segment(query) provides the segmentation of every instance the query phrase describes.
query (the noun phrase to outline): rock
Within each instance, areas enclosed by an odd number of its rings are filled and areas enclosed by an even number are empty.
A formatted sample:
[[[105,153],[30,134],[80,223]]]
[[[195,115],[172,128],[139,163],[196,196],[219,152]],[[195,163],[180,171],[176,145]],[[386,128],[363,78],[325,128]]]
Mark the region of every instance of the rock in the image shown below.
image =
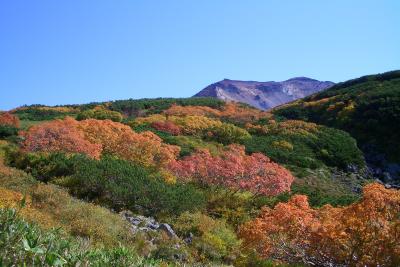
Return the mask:
[[[170,225],[165,223],[161,223],[163,224],[160,224],[159,228],[157,229],[165,231],[169,237],[173,238],[177,237],[177,236]]]
[[[177,238],[177,236],[172,228],[169,224],[163,223],[158,223],[155,219],[151,217],[147,217],[140,215],[134,215],[132,212],[128,211],[123,211],[120,213],[131,225],[132,232],[136,233],[139,232],[149,232],[162,231],[166,232],[169,237],[173,238]]]
[[[188,244],[192,243],[194,235],[191,233],[189,233],[189,236],[184,239],[184,242]]]
[[[386,184],[384,185],[386,189],[389,189],[393,187],[389,184]]]

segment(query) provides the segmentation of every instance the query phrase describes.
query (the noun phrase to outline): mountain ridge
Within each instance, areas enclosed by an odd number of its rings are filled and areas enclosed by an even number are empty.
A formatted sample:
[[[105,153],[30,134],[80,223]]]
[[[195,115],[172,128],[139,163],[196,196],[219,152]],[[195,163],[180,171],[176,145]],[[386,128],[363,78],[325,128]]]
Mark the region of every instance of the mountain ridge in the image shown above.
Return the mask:
[[[213,97],[227,101],[242,102],[263,110],[267,110],[275,107],[307,96],[326,89],[334,85],[335,83],[328,81],[322,81],[302,76],[300,77],[295,77],[281,82],[271,81],[262,82],[256,81],[247,81],[227,79],[227,78],[209,85],[193,96],[195,97]]]

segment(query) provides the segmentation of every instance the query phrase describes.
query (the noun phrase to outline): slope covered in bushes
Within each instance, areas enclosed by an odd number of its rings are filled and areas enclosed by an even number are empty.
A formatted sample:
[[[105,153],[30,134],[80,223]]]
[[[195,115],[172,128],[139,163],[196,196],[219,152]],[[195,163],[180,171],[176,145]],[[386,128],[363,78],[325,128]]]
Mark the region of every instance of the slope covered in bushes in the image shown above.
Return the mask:
[[[276,108],[272,113],[290,119],[295,119],[313,122],[341,129],[350,133],[357,141],[364,152],[366,152],[368,161],[379,167],[383,167],[393,175],[397,176],[398,168],[389,167],[388,163],[400,163],[400,153],[398,148],[400,145],[400,139],[399,135],[400,129],[400,71],[393,71],[381,74],[365,76],[360,78],[337,84],[327,90],[283,106]]]
[[[284,251],[288,257],[276,257],[259,249],[263,244],[254,245],[244,228],[255,224],[260,233],[267,231],[257,224],[267,209],[273,210],[298,198],[298,194],[307,195],[310,210],[318,210],[326,204],[339,208],[357,202],[361,197],[361,188],[369,182],[364,159],[354,139],[344,131],[298,120],[286,120],[281,117],[240,104],[222,102],[218,100],[200,99],[178,99],[132,100],[59,107],[36,106],[19,108],[3,115],[0,126],[14,128],[0,138],[0,200],[5,213],[13,213],[8,209],[18,209],[18,215],[12,218],[12,224],[24,224],[24,235],[29,236],[31,227],[44,237],[39,246],[43,251],[47,249],[49,236],[55,236],[65,245],[54,253],[69,249],[70,253],[64,260],[72,263],[76,256],[84,263],[95,265],[105,259],[96,259],[97,255],[122,266],[139,264],[201,266],[275,266],[302,263],[302,259],[293,260],[293,251]],[[14,247],[5,250],[22,256],[20,262],[33,260],[21,251],[25,243],[17,242]],[[88,248],[81,248],[79,239],[89,243]],[[308,257],[314,257],[314,251],[304,250]],[[287,224],[288,231],[302,237]],[[62,232],[54,233],[52,228],[61,228]],[[38,262],[47,260],[36,254]]]

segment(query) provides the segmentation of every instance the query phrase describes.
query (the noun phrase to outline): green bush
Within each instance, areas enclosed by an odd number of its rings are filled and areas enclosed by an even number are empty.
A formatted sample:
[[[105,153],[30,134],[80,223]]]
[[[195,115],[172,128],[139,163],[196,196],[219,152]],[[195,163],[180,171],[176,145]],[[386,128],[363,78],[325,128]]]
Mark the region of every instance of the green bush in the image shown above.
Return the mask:
[[[77,120],[94,119],[100,120],[104,120],[108,119],[117,122],[121,122],[122,120],[122,116],[120,112],[108,110],[104,108],[93,108],[95,109],[85,110],[79,113],[76,118]]]
[[[74,164],[78,160],[70,160],[71,156],[67,156],[66,154],[62,153],[54,153],[50,154],[42,153],[25,153],[18,150],[16,151],[8,151],[7,158],[8,164],[17,168],[25,171],[33,175],[37,179],[44,182],[47,182],[56,177],[68,176],[74,174]],[[84,155],[76,155],[73,157],[80,158],[84,158]]]
[[[110,109],[116,111],[120,112],[130,117],[135,117],[140,116],[160,113],[164,110],[168,109],[174,104],[182,106],[207,106],[213,108],[221,108],[225,103],[224,101],[214,98],[209,98],[198,97],[194,98],[166,98],[144,99],[137,99],[119,100],[111,102]]]
[[[219,261],[223,260],[227,262],[232,262],[237,256],[239,251],[240,243],[233,230],[222,220],[216,220],[208,216],[198,212],[194,213],[185,212],[178,217],[174,223],[174,228],[180,236],[188,237],[191,233],[193,236],[191,242],[200,254],[201,258],[215,261]]]
[[[237,143],[241,144],[242,143],[251,138],[251,136],[245,129],[241,128],[229,123],[224,123],[221,125],[210,129],[208,130],[212,133],[209,137],[211,140],[219,142],[226,145],[228,144]]]
[[[343,131],[331,128],[320,126],[317,132],[312,134],[299,134],[296,132],[272,132],[262,135],[255,135],[250,139],[245,142],[246,149],[248,153],[260,152],[263,153],[278,163],[300,167],[316,169],[324,165],[336,167],[343,169],[352,164],[361,167],[365,166],[364,158],[355,141],[350,135]]]
[[[16,114],[20,120],[39,121],[51,120],[55,119],[59,119],[63,118],[67,116],[73,116],[76,114],[73,112],[66,112],[55,109],[41,109],[41,107],[46,107],[44,106],[30,106],[22,109],[18,109],[14,112],[15,116]]]
[[[79,197],[104,203],[115,209],[127,208],[150,215],[167,213],[168,214],[179,214],[185,211],[200,209],[204,204],[204,198],[203,194],[190,184],[166,184],[163,179],[156,174],[142,167],[123,160],[110,157],[105,157],[98,161],[77,156],[72,158],[74,173],[71,177],[64,178],[59,184],[69,187],[71,193]]]
[[[14,127],[15,126],[4,125],[0,125],[0,139],[7,138],[12,136],[16,136],[18,133],[18,128]]]

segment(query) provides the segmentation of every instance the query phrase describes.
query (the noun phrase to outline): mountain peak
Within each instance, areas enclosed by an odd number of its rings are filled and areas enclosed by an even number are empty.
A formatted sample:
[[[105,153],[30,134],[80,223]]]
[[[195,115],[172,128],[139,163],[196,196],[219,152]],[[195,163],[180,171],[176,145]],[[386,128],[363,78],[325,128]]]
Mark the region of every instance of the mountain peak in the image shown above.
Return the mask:
[[[266,82],[250,81],[232,80],[226,78],[218,82],[212,84],[208,86],[195,95],[193,97],[213,97],[228,101],[242,102],[264,110],[270,109],[276,106],[284,104],[297,99],[305,97],[309,95],[326,89],[335,84],[333,82],[325,81],[320,81],[306,77],[296,77],[280,82],[270,81]]]

